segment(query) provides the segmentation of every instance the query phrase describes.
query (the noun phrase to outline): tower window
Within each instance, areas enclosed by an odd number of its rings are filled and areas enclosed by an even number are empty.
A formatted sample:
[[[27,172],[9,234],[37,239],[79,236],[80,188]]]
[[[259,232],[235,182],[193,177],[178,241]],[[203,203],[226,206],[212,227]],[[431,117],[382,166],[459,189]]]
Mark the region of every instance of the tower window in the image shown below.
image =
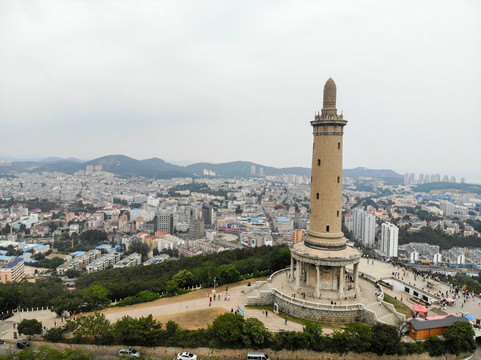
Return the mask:
[[[340,183],[340,177],[338,175],[337,179],[337,183]]]
[[[326,226],[326,232],[329,232],[330,228],[329,226],[330,225]]]
[[[339,209],[337,212],[337,217],[339,217]]]
[[[321,164],[321,160],[319,158],[318,160],[318,166],[322,165]]]
[[[311,184],[313,180],[313,176],[311,176]]]
[[[340,145],[341,145],[339,141],[338,145],[338,149],[340,149]]]
[[[319,199],[319,193],[316,193],[316,199]]]

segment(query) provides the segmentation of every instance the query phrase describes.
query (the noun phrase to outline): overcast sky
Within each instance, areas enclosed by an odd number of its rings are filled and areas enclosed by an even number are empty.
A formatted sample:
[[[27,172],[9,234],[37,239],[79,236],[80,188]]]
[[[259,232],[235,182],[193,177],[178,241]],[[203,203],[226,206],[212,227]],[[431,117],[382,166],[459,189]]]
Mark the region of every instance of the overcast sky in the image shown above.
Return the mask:
[[[481,0],[321,1],[182,1],[100,1],[17,1],[1,0],[0,5],[0,156],[38,158],[52,156],[89,159],[112,154],[123,154],[139,159],[157,157],[170,161],[208,162],[251,161],[275,167],[311,166],[312,130],[310,122],[321,107],[324,82],[331,76],[337,84],[337,107],[348,121],[344,137],[344,169],[362,166],[375,169],[388,168],[399,172],[436,173],[466,177],[467,181],[481,182]]]

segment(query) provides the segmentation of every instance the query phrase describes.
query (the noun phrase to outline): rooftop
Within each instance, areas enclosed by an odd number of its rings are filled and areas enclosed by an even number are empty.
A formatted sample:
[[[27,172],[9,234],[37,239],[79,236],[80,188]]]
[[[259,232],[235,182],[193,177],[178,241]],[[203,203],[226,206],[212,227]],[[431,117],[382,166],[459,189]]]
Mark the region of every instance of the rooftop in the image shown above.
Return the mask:
[[[421,330],[438,328],[442,328],[452,326],[456,322],[470,322],[466,318],[462,317],[458,317],[453,315],[451,315],[441,319],[429,320],[425,320],[416,318],[406,321],[413,326],[415,330]]]
[[[24,261],[23,258],[14,258],[14,259],[6,264],[4,264],[1,268],[5,269],[12,268],[16,266],[20,263]]]

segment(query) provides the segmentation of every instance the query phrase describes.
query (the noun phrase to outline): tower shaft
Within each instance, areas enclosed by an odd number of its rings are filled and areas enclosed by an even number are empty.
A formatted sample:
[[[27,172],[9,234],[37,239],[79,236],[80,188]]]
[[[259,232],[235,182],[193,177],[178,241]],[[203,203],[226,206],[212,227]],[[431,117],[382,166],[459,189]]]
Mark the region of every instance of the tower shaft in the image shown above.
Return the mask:
[[[342,216],[342,172],[343,128],[347,123],[342,115],[338,115],[335,107],[336,95],[336,89],[333,80],[329,79],[324,89],[324,106],[321,114],[316,116],[312,123],[314,136],[311,181],[311,193],[310,206],[311,212],[310,227],[305,239],[306,246],[321,249],[342,249],[346,247],[346,240],[341,230]]]

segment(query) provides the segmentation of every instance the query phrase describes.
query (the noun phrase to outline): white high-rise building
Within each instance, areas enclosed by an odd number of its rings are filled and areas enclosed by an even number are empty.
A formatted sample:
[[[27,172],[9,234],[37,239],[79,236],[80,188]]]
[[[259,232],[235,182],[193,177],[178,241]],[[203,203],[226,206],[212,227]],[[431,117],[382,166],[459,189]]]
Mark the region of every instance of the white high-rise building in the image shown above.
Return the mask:
[[[391,223],[383,223],[381,229],[381,251],[385,253],[389,257],[398,257],[398,235],[399,231],[398,227]]]
[[[360,239],[362,235],[362,217],[364,213],[364,210],[360,208],[356,208],[352,210],[353,224],[352,229],[353,233],[356,238]]]
[[[367,245],[373,248],[375,240],[375,235],[376,217],[372,214],[367,213],[365,212],[363,217],[362,228],[362,241]]]
[[[376,219],[374,215],[370,214],[359,208],[355,208],[352,212],[353,221],[352,222],[354,236],[359,239],[365,244],[369,246],[374,246],[375,237],[375,233]]]
[[[446,216],[453,216],[454,214],[454,204],[448,201],[444,200],[442,201],[440,201],[440,208],[443,212],[443,215]]]
[[[352,215],[347,214],[344,218],[344,224],[348,231],[352,232],[353,230],[353,219]]]
[[[414,173],[411,173],[409,179],[409,184],[416,184],[415,175]]]

